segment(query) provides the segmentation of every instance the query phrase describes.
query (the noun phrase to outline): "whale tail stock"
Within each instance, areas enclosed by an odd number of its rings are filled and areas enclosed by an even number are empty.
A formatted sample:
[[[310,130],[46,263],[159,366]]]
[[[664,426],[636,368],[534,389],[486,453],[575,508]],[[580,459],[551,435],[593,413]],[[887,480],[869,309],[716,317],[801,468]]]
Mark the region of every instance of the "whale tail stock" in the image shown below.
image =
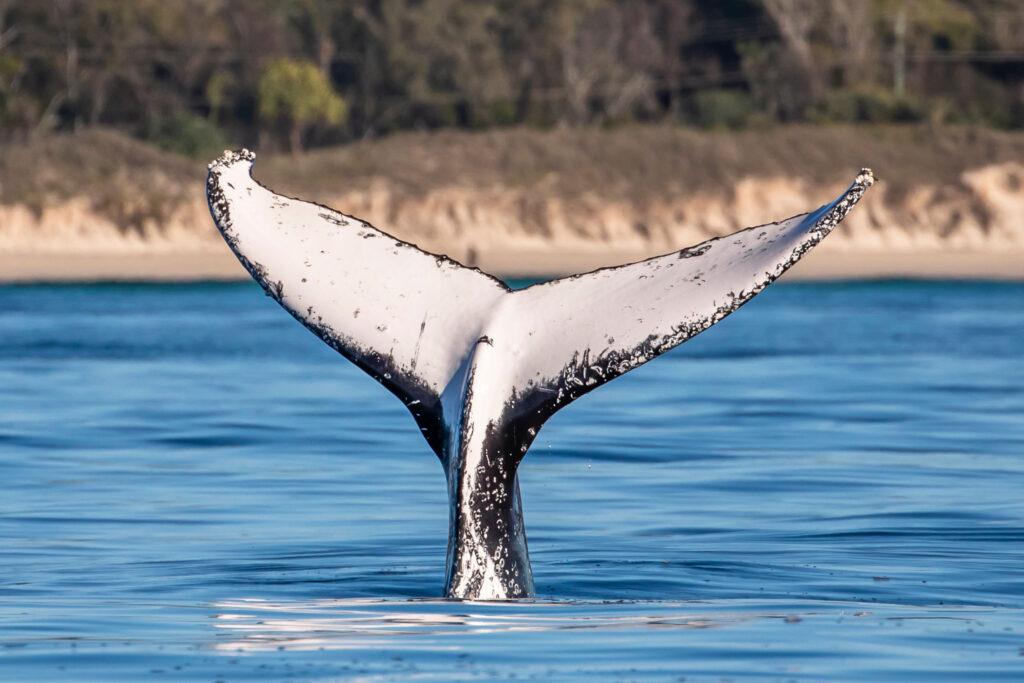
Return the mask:
[[[532,596],[533,589],[515,471],[543,423],[566,404],[694,336],[730,314],[782,274],[842,221],[874,179],[866,168],[840,198],[812,212],[718,238],[664,256],[513,290],[491,275],[423,251],[357,219],[320,205],[277,195],[251,178],[252,153],[226,153],[208,167],[207,195],[213,219],[238,258],[265,291],[308,328],[401,399],[446,470],[452,511],[445,593],[452,597],[499,598]]]

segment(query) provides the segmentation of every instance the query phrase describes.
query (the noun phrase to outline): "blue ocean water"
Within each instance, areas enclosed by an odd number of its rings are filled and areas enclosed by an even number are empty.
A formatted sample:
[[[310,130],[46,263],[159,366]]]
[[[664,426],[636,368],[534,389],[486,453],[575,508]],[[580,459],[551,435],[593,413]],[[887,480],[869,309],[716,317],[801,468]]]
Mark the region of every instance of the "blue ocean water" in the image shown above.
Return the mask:
[[[441,470],[399,402],[309,334],[252,285],[0,286],[0,680],[182,681],[532,678],[638,680],[1023,680],[1024,656],[1024,284],[886,282],[861,284],[779,284],[709,332],[573,404],[547,424],[519,470],[538,601],[492,604],[441,600],[448,508]]]

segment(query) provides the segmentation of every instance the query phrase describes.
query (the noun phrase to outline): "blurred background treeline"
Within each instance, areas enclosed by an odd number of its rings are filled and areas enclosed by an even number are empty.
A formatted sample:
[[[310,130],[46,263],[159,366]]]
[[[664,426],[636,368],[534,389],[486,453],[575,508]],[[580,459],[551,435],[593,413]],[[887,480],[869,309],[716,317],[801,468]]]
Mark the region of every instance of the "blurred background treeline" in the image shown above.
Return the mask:
[[[169,150],[195,156],[239,144],[294,151],[408,130],[610,126],[626,122],[679,123],[708,128],[743,128],[795,122],[825,123],[892,122],[972,123],[999,128],[1024,128],[1024,3],[1017,0],[29,0],[0,0],[0,136],[21,141],[41,132],[111,126]]]

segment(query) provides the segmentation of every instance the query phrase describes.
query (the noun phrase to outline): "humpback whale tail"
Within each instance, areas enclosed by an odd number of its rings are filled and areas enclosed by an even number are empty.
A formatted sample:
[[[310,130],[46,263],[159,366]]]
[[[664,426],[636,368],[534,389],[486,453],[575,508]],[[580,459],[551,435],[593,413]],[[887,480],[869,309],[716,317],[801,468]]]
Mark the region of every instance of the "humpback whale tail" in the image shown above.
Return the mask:
[[[636,263],[551,281],[514,291],[490,275],[427,252],[331,208],[275,194],[251,178],[252,152],[226,153],[208,167],[207,196],[214,221],[244,267],[278,303],[324,341],[391,391],[404,403],[446,472],[450,504],[450,525],[445,585],[448,597],[483,599],[530,597],[534,594],[516,470],[544,422],[566,404],[707,329],[759,293],[837,226],[874,180],[865,168],[840,198],[810,213],[717,238],[683,250]]]

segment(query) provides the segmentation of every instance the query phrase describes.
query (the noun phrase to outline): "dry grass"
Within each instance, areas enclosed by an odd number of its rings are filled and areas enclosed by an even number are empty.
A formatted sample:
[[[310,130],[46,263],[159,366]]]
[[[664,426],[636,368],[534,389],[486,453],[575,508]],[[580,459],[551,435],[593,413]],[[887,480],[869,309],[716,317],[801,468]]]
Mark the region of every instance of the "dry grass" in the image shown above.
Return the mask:
[[[392,192],[419,196],[439,186],[529,188],[540,196],[642,198],[732,187],[741,177],[797,177],[820,182],[841,182],[868,164],[896,190],[924,183],[956,186],[964,169],[1024,158],[1024,134],[963,127],[897,126],[873,127],[778,127],[764,130],[714,133],[662,126],[630,126],[608,130],[506,130],[476,133],[458,132],[410,133],[311,152],[300,158],[274,156],[261,158],[256,171],[261,181],[290,194],[321,198],[367,187],[374,179],[386,179]],[[0,203],[22,203],[35,209],[72,197],[87,196],[96,209],[128,228],[144,218],[159,218],[170,204],[201,197],[206,165],[169,154],[111,131],[90,130],[76,134],[41,137],[26,145],[6,145],[0,158]]]
[[[4,204],[22,204],[37,212],[48,206],[73,198],[85,197],[98,213],[112,218],[126,230],[134,229],[148,219],[160,220],[173,206],[202,196],[205,167],[115,132],[106,130],[89,130],[71,135],[40,135],[27,144],[6,144],[0,157],[0,201]]]
[[[372,177],[387,177],[395,190],[418,195],[442,184],[470,187],[514,186],[532,188],[545,195],[578,196],[584,194],[635,198],[732,187],[742,177],[798,177],[821,182],[844,180],[866,165],[897,188],[921,184],[957,184],[964,170],[992,163],[1024,159],[1024,134],[963,127],[896,126],[874,127],[779,127],[761,131],[711,133],[682,128],[634,126],[608,130],[509,130],[479,133],[452,132],[399,134],[385,139],[312,152],[297,160],[286,157],[270,158],[257,167],[262,179],[291,193],[326,195],[365,187]]]

